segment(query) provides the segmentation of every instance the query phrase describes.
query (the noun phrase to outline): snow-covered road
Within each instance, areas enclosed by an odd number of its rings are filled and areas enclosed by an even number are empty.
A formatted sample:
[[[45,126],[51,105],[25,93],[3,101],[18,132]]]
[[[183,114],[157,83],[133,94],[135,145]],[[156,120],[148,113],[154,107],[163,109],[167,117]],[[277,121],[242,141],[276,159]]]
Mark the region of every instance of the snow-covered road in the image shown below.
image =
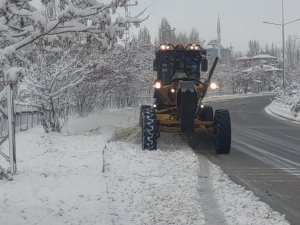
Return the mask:
[[[261,202],[250,192],[230,181],[225,173],[201,155],[197,156],[185,143],[184,137],[177,135],[163,135],[160,139],[160,150],[153,152],[142,151],[140,145],[140,134],[137,126],[138,110],[134,109],[129,109],[118,111],[111,111],[81,119],[75,119],[71,121],[61,134],[44,134],[41,128],[37,128],[17,135],[17,148],[18,172],[13,181],[0,180],[0,225],[24,225],[89,224],[105,225],[112,224],[124,225],[157,224],[176,224],[180,225],[193,224],[288,224],[283,215],[273,211],[266,204]],[[1,160],[0,165],[5,165]]]

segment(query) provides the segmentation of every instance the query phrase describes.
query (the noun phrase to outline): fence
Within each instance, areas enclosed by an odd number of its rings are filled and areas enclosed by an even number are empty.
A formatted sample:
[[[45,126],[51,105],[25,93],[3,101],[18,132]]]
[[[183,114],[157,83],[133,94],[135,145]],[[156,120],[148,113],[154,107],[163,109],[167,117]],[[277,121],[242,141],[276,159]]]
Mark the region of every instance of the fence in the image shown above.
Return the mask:
[[[34,126],[40,124],[39,115],[39,111],[38,107],[34,106],[20,104],[16,104],[15,107],[15,131],[25,131]],[[0,137],[2,138],[6,136],[8,132],[8,123],[7,118],[5,115],[5,113],[1,112],[0,117]]]
[[[14,132],[20,131],[24,131],[36,125],[40,124],[39,114],[39,110],[38,107],[34,106],[27,105],[21,104],[16,104],[14,107],[15,111],[14,116]],[[4,109],[0,109],[0,146],[8,139],[9,135],[9,124],[8,119],[7,112],[4,111]],[[9,162],[9,156],[6,154],[0,149],[0,155]]]
[[[146,91],[141,91],[137,92],[134,96],[130,96],[122,94],[116,94],[108,96],[106,100],[103,105],[103,108],[108,109],[117,109],[129,107],[135,107],[140,105],[149,104],[151,104],[150,105],[154,103],[153,98],[153,90],[144,90]],[[231,93],[224,93],[218,90],[214,91],[208,91],[206,97],[216,96],[220,96],[224,94],[233,94]]]
[[[140,91],[133,95],[124,95],[123,93],[117,94],[109,95],[103,105],[103,108],[116,109],[124,108],[128,107],[132,107],[141,105],[146,104],[152,104],[153,102],[153,90],[147,90],[143,91]]]

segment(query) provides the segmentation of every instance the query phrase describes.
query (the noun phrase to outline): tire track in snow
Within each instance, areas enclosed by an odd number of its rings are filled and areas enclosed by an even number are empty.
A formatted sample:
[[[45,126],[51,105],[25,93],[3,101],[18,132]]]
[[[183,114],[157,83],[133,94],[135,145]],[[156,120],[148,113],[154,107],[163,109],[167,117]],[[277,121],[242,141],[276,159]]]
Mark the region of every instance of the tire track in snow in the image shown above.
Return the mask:
[[[211,178],[209,162],[202,154],[198,154],[203,150],[200,150],[200,143],[202,148],[211,149],[211,142],[209,141],[202,143],[200,139],[200,141],[197,145],[197,149],[194,149],[195,156],[198,158],[198,162],[199,168],[197,172],[198,180],[198,189],[201,207],[203,211],[204,216],[206,223],[204,224],[215,225],[227,225],[226,220],[217,200],[214,196],[214,188],[211,181]],[[187,141],[184,135],[169,135],[163,134],[162,138],[159,144],[164,144],[166,148],[170,148],[170,144],[173,149],[178,149],[182,148],[182,144],[186,146],[186,150],[194,151],[189,147],[187,145]]]
[[[207,224],[218,225],[222,224],[224,225],[226,224],[224,215],[221,210],[214,196],[214,189],[210,179],[211,174],[210,174],[208,161],[202,155],[198,155],[199,163],[200,168],[199,169],[198,173],[199,185],[199,193],[201,201],[201,204],[206,221]]]

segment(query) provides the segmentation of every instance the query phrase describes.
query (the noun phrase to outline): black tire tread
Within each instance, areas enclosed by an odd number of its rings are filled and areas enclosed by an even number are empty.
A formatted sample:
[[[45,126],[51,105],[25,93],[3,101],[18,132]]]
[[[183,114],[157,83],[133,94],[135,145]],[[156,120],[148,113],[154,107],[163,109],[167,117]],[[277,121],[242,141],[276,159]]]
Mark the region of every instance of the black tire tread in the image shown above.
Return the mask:
[[[143,118],[142,120],[143,113],[143,110],[148,108],[152,108],[151,107],[150,105],[141,105],[140,107],[140,111],[139,124],[140,128],[142,126],[142,122]]]
[[[143,117],[142,130],[142,146],[143,150],[147,150],[152,151],[157,149],[157,133],[156,114],[155,109],[151,108],[147,108],[143,110],[143,114],[142,119]]]
[[[215,148],[216,154],[228,154],[230,153],[231,143],[231,125],[230,114],[228,110],[216,110],[215,114],[214,123],[215,143]]]

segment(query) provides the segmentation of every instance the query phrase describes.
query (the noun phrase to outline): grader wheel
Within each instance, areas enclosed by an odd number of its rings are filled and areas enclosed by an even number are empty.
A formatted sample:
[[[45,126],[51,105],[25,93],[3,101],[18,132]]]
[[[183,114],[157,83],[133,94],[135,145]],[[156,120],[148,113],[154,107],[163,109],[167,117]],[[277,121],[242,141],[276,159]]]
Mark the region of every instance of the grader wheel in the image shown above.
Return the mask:
[[[151,108],[147,108],[142,111],[142,146],[143,150],[147,150],[152,151],[157,149],[157,132],[156,115],[155,110]]]
[[[230,153],[231,143],[231,126],[230,115],[228,110],[216,110],[215,114],[214,123],[215,146],[215,150],[216,154],[228,154]]]

